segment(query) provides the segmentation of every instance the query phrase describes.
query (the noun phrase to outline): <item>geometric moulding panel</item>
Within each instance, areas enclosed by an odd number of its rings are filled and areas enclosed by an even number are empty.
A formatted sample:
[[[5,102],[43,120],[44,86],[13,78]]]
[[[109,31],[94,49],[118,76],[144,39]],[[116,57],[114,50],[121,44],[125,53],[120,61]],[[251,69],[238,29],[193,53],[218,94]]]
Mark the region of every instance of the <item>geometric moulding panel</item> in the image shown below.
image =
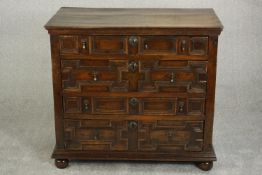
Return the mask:
[[[114,150],[121,151],[128,150],[127,124],[127,122],[123,121],[99,120],[65,120],[64,124],[65,142],[65,148],[72,150],[101,150],[105,151]]]
[[[138,134],[138,151],[170,152],[191,151],[201,151],[203,144],[203,121],[171,121],[159,120],[157,121],[141,121],[139,125]]]

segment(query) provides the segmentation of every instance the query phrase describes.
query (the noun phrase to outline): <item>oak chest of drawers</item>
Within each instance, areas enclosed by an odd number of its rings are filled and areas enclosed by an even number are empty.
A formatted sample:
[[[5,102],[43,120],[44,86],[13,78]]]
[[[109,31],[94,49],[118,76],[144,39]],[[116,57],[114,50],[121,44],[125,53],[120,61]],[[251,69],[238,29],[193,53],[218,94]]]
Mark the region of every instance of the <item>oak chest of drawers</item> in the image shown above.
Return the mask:
[[[218,37],[223,27],[212,9],[98,9],[76,8],[61,8],[50,20],[45,27],[50,33],[52,64],[55,118],[56,144],[52,157],[55,158],[55,163],[58,168],[65,168],[70,160],[145,160],[168,161],[188,161],[195,162],[200,169],[209,170],[216,158],[212,144],[212,135],[214,108],[217,46]]]

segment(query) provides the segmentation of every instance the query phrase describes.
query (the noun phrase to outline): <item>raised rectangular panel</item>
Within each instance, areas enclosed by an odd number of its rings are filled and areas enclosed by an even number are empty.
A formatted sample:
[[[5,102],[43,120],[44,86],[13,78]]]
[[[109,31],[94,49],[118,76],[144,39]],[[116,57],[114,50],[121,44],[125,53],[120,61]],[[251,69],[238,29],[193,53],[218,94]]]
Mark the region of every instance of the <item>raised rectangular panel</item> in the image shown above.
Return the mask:
[[[205,103],[205,99],[203,98],[189,98],[188,101],[188,115],[204,115]]]
[[[128,150],[128,139],[127,130],[128,130],[126,121],[99,120],[72,120],[68,119],[64,121],[65,145],[66,149],[71,150],[101,150],[105,151],[114,150],[121,151]]]
[[[176,93],[181,92],[206,93],[207,75],[207,61],[187,61],[165,60],[149,60],[142,60],[139,62],[140,66],[140,72],[143,73],[145,78],[139,81],[139,91],[144,92],[174,92]]]
[[[182,68],[188,66],[188,61],[183,61],[167,60],[159,60],[158,63],[158,67],[161,68]]]
[[[174,114],[176,113],[175,109],[176,99],[156,98],[144,98],[140,100],[141,102],[141,114]]]
[[[67,96],[63,97],[64,111],[66,113],[80,113],[82,112],[81,107],[81,97],[65,97]]]
[[[61,60],[62,70],[62,87],[65,92],[80,92],[78,93],[87,92],[95,92],[93,91],[102,92],[111,92],[109,91],[118,92],[116,91],[124,92],[128,91],[128,85],[129,85],[127,80],[122,80],[122,72],[126,72],[128,65],[126,60]]]
[[[92,42],[91,47],[91,54],[117,54],[124,55],[128,53],[127,50],[127,37],[117,36],[94,36],[90,38]]]
[[[176,52],[176,38],[172,36],[144,36],[146,37],[142,37],[141,40],[140,52],[144,54],[175,54]]]
[[[102,114],[126,114],[127,112],[127,99],[124,97],[93,97],[93,113]]]
[[[203,148],[203,121],[183,121],[163,120],[159,120],[155,121],[151,120],[152,121],[139,121],[138,134],[138,151],[143,151],[166,152],[171,152],[169,153],[176,152],[197,151],[201,151]]]
[[[63,35],[59,37],[60,49],[60,54],[77,54],[79,53],[78,40],[78,36]]]
[[[208,53],[208,37],[192,37],[190,40],[190,45],[189,54],[192,55],[207,55]]]

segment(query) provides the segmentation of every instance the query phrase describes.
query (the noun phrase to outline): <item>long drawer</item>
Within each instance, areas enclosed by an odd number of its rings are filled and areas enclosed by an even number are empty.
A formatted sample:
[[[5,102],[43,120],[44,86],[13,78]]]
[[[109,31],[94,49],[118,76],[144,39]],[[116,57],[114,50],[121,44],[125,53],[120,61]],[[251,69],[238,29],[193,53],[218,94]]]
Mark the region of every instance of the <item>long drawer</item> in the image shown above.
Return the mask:
[[[100,120],[96,119],[92,120],[74,120],[66,119],[64,122],[65,148],[71,150],[83,150],[106,151],[141,151],[166,152],[197,151],[201,151],[203,144],[203,121],[186,121],[164,120],[114,120],[108,119]]]
[[[160,57],[178,56],[177,59],[203,59],[208,59],[208,36],[180,36],[172,35],[162,36],[164,35],[156,36],[158,35],[150,36],[133,36],[111,35],[97,36],[75,35],[60,35],[59,43],[60,45],[60,54],[66,58],[70,58],[70,56],[84,56],[81,58],[85,59],[85,56],[97,56],[107,58],[114,56],[125,56],[129,55],[148,56],[162,56]]]
[[[178,97],[128,97],[122,96],[118,97],[114,96],[112,97],[100,96],[64,96],[63,99],[64,114],[96,114],[103,115],[118,114],[145,115],[180,115],[199,116],[203,116],[205,113],[205,98],[194,98],[186,97],[182,98]]]
[[[206,93],[207,75],[207,61],[184,61],[166,60],[150,59],[148,60],[74,60],[61,60],[62,84],[63,92],[68,93],[104,92],[147,92],[170,93]]]

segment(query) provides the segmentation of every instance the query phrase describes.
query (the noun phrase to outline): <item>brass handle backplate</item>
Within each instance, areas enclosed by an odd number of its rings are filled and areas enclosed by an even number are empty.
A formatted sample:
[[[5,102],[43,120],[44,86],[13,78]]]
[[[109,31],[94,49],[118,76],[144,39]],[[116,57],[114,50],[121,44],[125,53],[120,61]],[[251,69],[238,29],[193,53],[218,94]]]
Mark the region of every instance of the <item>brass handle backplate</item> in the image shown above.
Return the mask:
[[[137,124],[138,125],[136,121],[130,121],[129,124],[129,128],[133,129],[137,128]]]
[[[133,72],[135,72],[137,70],[138,64],[137,62],[133,61],[131,61],[128,66],[130,71]]]
[[[138,42],[138,38],[136,36],[133,36],[129,37],[129,42],[130,46],[134,47],[135,46],[136,46]]]
[[[138,99],[136,98],[131,98],[129,102],[132,106],[134,106],[138,103]]]

